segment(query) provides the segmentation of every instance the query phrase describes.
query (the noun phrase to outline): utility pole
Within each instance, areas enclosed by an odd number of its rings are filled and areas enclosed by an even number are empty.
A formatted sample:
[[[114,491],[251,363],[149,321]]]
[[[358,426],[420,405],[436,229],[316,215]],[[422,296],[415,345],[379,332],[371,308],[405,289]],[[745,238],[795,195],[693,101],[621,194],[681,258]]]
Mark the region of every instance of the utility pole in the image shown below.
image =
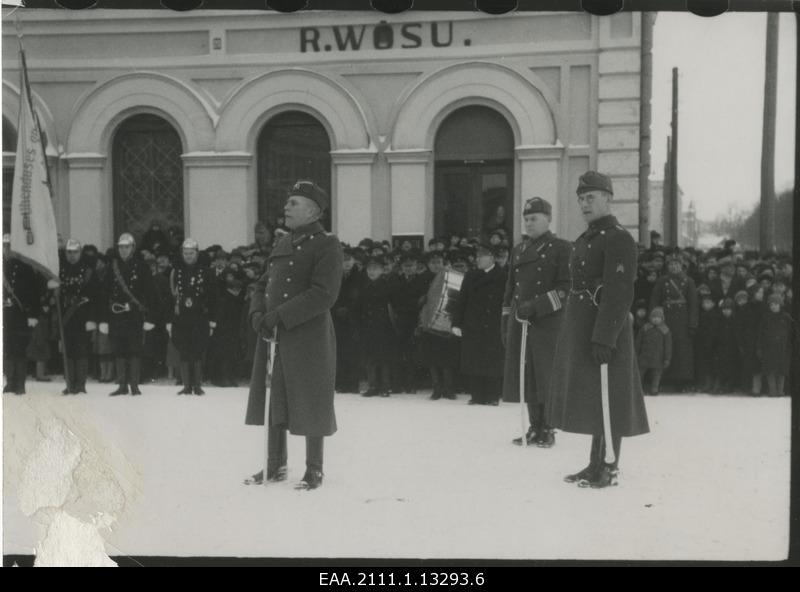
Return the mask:
[[[670,157],[670,190],[668,203],[669,225],[669,236],[665,238],[672,247],[678,246],[679,236],[679,214],[678,161],[678,68],[674,67],[672,70],[672,111],[671,134]]]
[[[759,239],[761,253],[774,249],[775,245],[775,204],[776,200],[774,179],[775,157],[776,111],[777,83],[777,52],[779,29],[779,14],[771,11],[767,16],[766,41],[766,53],[764,95],[763,126],[761,164],[760,230]]]

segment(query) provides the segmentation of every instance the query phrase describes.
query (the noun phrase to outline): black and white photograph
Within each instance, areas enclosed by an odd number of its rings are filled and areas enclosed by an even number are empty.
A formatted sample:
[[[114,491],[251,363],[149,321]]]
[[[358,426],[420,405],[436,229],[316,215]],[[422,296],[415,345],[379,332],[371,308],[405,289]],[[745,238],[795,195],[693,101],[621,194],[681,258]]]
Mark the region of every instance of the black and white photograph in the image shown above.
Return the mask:
[[[800,385],[800,307],[793,299],[796,186],[797,18],[793,12],[734,12],[704,17],[686,11],[620,12],[437,10],[324,10],[316,3],[291,12],[212,2],[188,12],[154,6],[119,8],[100,0],[92,7],[74,11],[45,2],[2,2],[2,215],[3,255],[2,540],[4,565],[65,566],[170,565],[192,558],[285,561],[393,561],[432,566],[591,562],[796,562],[791,539],[792,397]]]

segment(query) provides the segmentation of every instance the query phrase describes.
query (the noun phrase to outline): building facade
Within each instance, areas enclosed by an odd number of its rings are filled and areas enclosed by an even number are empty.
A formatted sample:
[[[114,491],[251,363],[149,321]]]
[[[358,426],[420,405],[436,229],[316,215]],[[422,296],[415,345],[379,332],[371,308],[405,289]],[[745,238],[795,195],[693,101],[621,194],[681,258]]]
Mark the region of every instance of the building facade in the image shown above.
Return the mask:
[[[634,12],[599,18],[586,13],[518,13],[504,16],[451,12],[413,12],[396,16],[356,12],[265,13],[258,11],[29,11],[19,9],[29,73],[37,110],[46,136],[60,234],[105,247],[123,230],[140,236],[152,221],[179,227],[205,245],[219,244],[226,248],[252,241],[255,221],[279,223],[285,190],[297,177],[310,177],[331,191],[330,228],[348,243],[367,237],[383,239],[407,235],[426,239],[443,234],[481,235],[502,226],[519,239],[523,201],[537,195],[553,202],[554,228],[561,237],[573,240],[584,228],[575,199],[576,179],[589,168],[612,175],[618,219],[638,237],[641,15]],[[13,165],[13,138],[19,106],[19,66],[16,31],[7,21],[3,30],[3,78],[4,176]]]

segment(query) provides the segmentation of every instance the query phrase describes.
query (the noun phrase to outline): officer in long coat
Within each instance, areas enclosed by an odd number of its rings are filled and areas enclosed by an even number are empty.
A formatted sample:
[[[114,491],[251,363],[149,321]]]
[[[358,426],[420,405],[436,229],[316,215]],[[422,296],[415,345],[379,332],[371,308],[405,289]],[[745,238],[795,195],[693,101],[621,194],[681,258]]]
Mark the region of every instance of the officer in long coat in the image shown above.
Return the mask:
[[[651,294],[650,308],[660,307],[664,309],[666,325],[671,333],[673,345],[673,356],[671,366],[665,371],[664,379],[681,383],[682,388],[687,388],[695,379],[693,340],[698,324],[699,307],[696,288],[693,280],[684,272],[680,258],[676,255],[670,255],[667,259],[667,274],[658,279]]]
[[[38,318],[41,313],[41,303],[42,283],[32,267],[10,253],[10,235],[6,234],[3,238],[3,355],[7,382],[3,392],[11,392],[18,395],[25,394],[25,383],[27,372],[27,358],[26,353],[33,329],[38,322]]]
[[[108,334],[113,354],[116,359],[116,370],[118,387],[110,396],[128,395],[130,386],[130,395],[142,395],[139,387],[141,368],[141,358],[143,351],[146,331],[151,331],[155,326],[154,322],[157,316],[157,302],[152,274],[148,264],[135,253],[135,241],[130,233],[124,233],[118,238],[117,253],[112,259],[104,279],[99,329],[101,333]]]
[[[79,241],[70,238],[65,244],[65,258],[62,262],[60,270],[60,296],[63,309],[62,322],[64,329],[65,351],[68,368],[65,372],[66,388],[62,391],[63,395],[86,393],[86,380],[88,372],[88,358],[91,346],[91,335],[97,328],[98,308],[100,292],[100,283],[94,267],[82,257],[82,247]]]
[[[313,489],[322,485],[323,438],[335,432],[334,394],[336,363],[336,339],[330,311],[338,297],[343,272],[343,253],[337,237],[325,232],[320,219],[330,202],[326,192],[311,181],[300,180],[290,189],[284,210],[285,223],[291,232],[280,238],[269,256],[267,271],[256,283],[249,310],[251,322],[261,333],[255,354],[246,418],[247,425],[264,425],[266,361],[269,347],[263,337],[275,335],[277,352],[272,371],[268,421],[269,421],[267,479],[273,481],[286,480],[287,466],[286,432],[306,436],[306,472],[298,488]],[[247,479],[245,483],[262,483],[265,476],[260,472]]]
[[[566,482],[575,482],[584,487],[604,487],[616,484],[621,438],[643,434],[649,431],[640,378],[634,348],[631,309],[637,265],[637,247],[632,237],[611,214],[612,184],[609,177],[591,170],[581,176],[577,191],[579,205],[589,228],[576,240],[570,262],[571,283],[562,329],[557,342],[551,387],[550,416],[555,426],[565,431],[593,435],[589,466],[565,478]],[[605,441],[602,407],[600,365],[608,363],[611,444]],[[608,464],[604,461],[605,449],[608,444],[613,446],[616,462]]]
[[[209,342],[211,334],[216,326],[217,282],[210,268],[198,262],[199,246],[196,240],[187,237],[182,244],[181,260],[170,273],[170,288],[173,298],[172,306],[167,315],[168,321],[166,327],[180,356],[180,369],[183,388],[177,393],[181,395],[186,394],[205,395],[202,386],[202,364]]]
[[[526,438],[527,443],[546,448],[554,445],[555,439],[552,423],[547,415],[553,357],[563,317],[563,307],[569,287],[569,261],[571,246],[567,241],[555,237],[549,228],[552,217],[552,206],[546,199],[535,197],[527,201],[523,211],[526,239],[514,248],[509,261],[509,271],[503,302],[503,331],[506,345],[503,394],[505,402],[518,402],[520,395],[519,372],[521,337],[521,321],[529,322],[526,356],[525,400],[527,404],[530,425]],[[522,437],[513,440],[515,444],[522,445]]]
[[[469,390],[471,397],[469,404],[498,405],[502,387],[504,351],[501,339],[501,313],[506,281],[506,275],[495,261],[495,249],[487,243],[479,245],[476,251],[477,269],[468,271],[461,284],[460,295],[452,320],[454,334],[461,337],[461,350],[460,361],[462,374],[468,378]]]

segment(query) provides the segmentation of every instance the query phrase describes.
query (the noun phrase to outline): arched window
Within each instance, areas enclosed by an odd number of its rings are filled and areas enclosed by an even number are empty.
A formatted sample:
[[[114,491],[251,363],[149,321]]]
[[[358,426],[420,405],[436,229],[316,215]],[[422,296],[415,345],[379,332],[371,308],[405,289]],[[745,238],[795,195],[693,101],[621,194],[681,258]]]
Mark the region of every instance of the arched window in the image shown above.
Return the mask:
[[[138,242],[154,221],[160,223],[162,228],[177,228],[182,235],[184,222],[183,165],[181,158],[183,152],[181,140],[176,130],[163,118],[150,114],[139,114],[131,117],[122,122],[115,133],[112,147],[114,214],[114,232],[116,237],[123,232],[131,232]]]
[[[299,179],[304,178],[311,179],[330,194],[331,188],[331,172],[330,141],[326,130],[318,120],[304,112],[290,111],[275,116],[266,123],[259,136],[257,148],[258,168],[258,210],[259,220],[275,227],[283,225],[283,208],[286,198],[286,191]],[[330,212],[327,212],[323,220],[326,229],[330,230]]]
[[[435,163],[434,216],[434,231],[437,236],[457,234],[461,236],[485,238],[495,229],[501,228],[511,233],[513,229],[513,174],[514,142],[513,131],[503,116],[492,109],[482,106],[466,106],[458,109],[445,118],[437,131],[434,148]]]
[[[2,122],[2,143],[3,161],[2,184],[3,198],[2,196],[3,219],[3,233],[10,233],[10,221],[14,168],[13,158],[16,152],[17,146],[17,134],[16,129],[4,115]]]

